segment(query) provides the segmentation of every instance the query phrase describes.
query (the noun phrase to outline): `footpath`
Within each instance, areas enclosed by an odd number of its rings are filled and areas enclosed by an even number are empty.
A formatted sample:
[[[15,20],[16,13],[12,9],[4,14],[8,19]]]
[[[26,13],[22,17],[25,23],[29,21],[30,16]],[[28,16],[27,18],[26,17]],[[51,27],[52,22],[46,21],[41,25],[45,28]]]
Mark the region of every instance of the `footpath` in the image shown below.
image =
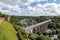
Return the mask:
[[[1,23],[1,22],[4,20],[0,18],[0,25]]]

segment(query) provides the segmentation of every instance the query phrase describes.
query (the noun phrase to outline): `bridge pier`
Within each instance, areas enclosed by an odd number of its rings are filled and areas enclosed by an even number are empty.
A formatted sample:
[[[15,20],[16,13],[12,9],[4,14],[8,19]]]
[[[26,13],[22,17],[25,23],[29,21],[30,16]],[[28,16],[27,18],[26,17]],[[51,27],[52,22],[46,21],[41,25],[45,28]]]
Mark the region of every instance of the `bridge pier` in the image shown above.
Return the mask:
[[[41,25],[39,25],[34,28],[33,29],[33,33],[35,33],[39,32],[40,33],[44,33],[48,28],[49,22],[46,23]]]

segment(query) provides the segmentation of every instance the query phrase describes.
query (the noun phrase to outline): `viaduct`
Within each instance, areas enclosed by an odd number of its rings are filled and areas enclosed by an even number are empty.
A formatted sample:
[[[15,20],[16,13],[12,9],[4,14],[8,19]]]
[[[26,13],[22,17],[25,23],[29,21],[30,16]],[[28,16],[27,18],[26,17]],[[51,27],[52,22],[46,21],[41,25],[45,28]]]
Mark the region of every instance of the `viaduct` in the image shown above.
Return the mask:
[[[44,32],[48,29],[48,25],[51,23],[51,19],[49,20],[47,20],[43,22],[36,24],[29,26],[25,28],[25,31],[29,33],[34,33],[41,32],[39,33]]]

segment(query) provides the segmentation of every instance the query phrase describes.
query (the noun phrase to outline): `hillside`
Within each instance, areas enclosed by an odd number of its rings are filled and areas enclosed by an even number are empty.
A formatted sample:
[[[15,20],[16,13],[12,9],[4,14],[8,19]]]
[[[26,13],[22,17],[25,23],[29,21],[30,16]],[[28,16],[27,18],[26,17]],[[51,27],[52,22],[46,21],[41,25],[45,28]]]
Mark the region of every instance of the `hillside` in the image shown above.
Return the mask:
[[[6,21],[2,21],[0,25],[0,40],[17,40],[16,32],[11,24]]]

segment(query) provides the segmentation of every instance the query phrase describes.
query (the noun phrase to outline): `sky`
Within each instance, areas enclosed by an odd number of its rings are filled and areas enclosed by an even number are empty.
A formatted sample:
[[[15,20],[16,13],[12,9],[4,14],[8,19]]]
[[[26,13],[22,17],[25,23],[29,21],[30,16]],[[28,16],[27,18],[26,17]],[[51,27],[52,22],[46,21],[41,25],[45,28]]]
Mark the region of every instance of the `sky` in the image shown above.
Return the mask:
[[[0,12],[3,12],[1,13],[11,15],[20,16],[60,16],[60,0],[0,0]]]

